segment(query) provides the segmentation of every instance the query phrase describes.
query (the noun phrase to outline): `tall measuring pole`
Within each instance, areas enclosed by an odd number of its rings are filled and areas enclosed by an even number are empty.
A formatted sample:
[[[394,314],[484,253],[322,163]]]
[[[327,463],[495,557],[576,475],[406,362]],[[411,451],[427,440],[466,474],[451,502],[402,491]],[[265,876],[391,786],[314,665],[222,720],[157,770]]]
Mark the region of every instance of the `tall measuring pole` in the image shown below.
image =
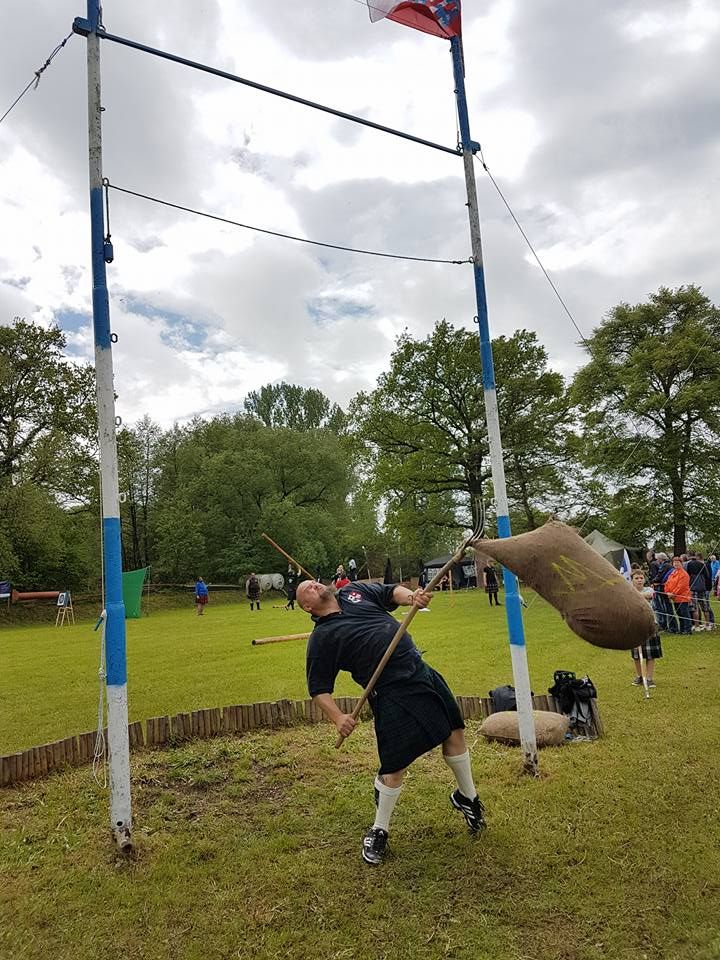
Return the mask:
[[[462,44],[459,35],[450,38],[462,148],[472,248],[480,352],[494,495],[496,507],[498,537],[509,537],[511,533],[491,341],[489,327],[477,192],[473,157],[479,145],[471,140],[464,76]],[[524,632],[517,578],[504,567],[505,605],[508,627],[522,751],[525,771],[535,776],[538,772],[538,763],[532,700]]]
[[[125,850],[132,846],[132,837],[125,628],[125,612],[122,593],[122,581],[117,449],[112,356],[112,343],[116,338],[111,334],[106,273],[106,262],[112,261],[112,250],[105,238],[103,213],[100,42],[98,35],[101,19],[100,0],[87,0],[87,20],[76,19],[72,29],[87,38],[90,209],[96,389],[102,487],[104,583],[108,746],[110,779],[110,817],[113,834],[119,847]]]

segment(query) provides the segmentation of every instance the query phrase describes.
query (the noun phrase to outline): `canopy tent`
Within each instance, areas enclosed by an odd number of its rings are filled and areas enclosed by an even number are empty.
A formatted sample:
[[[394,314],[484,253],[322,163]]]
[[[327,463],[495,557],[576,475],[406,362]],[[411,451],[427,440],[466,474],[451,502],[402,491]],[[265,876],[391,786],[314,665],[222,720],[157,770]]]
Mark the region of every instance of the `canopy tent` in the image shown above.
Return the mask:
[[[475,568],[473,558],[463,560],[459,563],[454,565],[451,571],[453,588],[458,589],[476,585],[475,572]],[[452,555],[448,554],[423,563],[423,582],[428,583],[439,571],[442,567],[452,559]]]
[[[608,537],[595,528],[588,536],[584,538],[586,543],[604,557],[618,569],[623,559],[623,554],[626,549],[631,561],[641,560],[643,553],[641,549],[634,547],[630,547]]]

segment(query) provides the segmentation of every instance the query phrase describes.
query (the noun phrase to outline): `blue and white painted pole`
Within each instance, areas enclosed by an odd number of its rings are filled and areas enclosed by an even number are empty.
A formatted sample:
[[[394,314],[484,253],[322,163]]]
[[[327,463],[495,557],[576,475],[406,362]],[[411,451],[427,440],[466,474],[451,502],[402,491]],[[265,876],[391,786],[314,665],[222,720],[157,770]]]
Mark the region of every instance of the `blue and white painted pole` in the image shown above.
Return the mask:
[[[105,631],[106,653],[107,713],[111,826],[116,842],[121,849],[132,847],[132,835],[125,634],[125,612],[122,593],[122,583],[118,472],[111,335],[106,270],[106,263],[112,259],[112,252],[105,240],[103,207],[100,42],[98,36],[101,14],[99,0],[87,0],[87,20],[75,19],[73,30],[87,38],[89,153],[89,172],[93,293],[93,314],[97,408],[102,486],[104,583],[107,621]]]
[[[470,226],[483,383],[498,534],[502,538],[509,537],[511,533],[491,341],[489,327],[477,192],[473,157],[479,146],[471,140],[464,76],[462,44],[459,37],[452,37],[451,46],[467,195],[467,202]],[[505,606],[508,625],[512,665],[517,704],[520,738],[526,772],[537,775],[538,763],[532,700],[524,632],[517,578],[504,567]]]

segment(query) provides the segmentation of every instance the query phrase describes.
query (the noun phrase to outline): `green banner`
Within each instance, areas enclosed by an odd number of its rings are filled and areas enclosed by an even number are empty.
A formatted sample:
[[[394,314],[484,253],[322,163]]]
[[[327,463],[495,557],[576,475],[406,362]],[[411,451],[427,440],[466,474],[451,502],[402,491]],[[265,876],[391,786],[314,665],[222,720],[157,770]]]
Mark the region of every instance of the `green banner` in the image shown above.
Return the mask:
[[[122,579],[123,603],[124,601],[126,619],[137,619],[141,617],[141,603],[143,586],[148,575],[149,568],[141,568],[141,569],[123,572]]]

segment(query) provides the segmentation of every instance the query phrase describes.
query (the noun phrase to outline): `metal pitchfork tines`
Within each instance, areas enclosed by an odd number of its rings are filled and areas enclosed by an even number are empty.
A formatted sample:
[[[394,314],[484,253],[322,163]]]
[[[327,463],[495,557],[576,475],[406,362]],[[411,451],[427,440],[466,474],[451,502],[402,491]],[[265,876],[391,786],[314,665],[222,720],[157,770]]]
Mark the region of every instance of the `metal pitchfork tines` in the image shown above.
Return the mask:
[[[419,608],[413,604],[402,621],[376,668],[351,715],[356,720],[376,684],[386,665],[409,626]],[[431,592],[456,563],[463,559],[466,550],[473,542],[481,538],[484,531],[485,521],[483,509],[479,514],[475,529],[471,533],[456,550],[451,558],[423,589],[427,592]],[[338,749],[346,738],[340,733],[335,745]]]

